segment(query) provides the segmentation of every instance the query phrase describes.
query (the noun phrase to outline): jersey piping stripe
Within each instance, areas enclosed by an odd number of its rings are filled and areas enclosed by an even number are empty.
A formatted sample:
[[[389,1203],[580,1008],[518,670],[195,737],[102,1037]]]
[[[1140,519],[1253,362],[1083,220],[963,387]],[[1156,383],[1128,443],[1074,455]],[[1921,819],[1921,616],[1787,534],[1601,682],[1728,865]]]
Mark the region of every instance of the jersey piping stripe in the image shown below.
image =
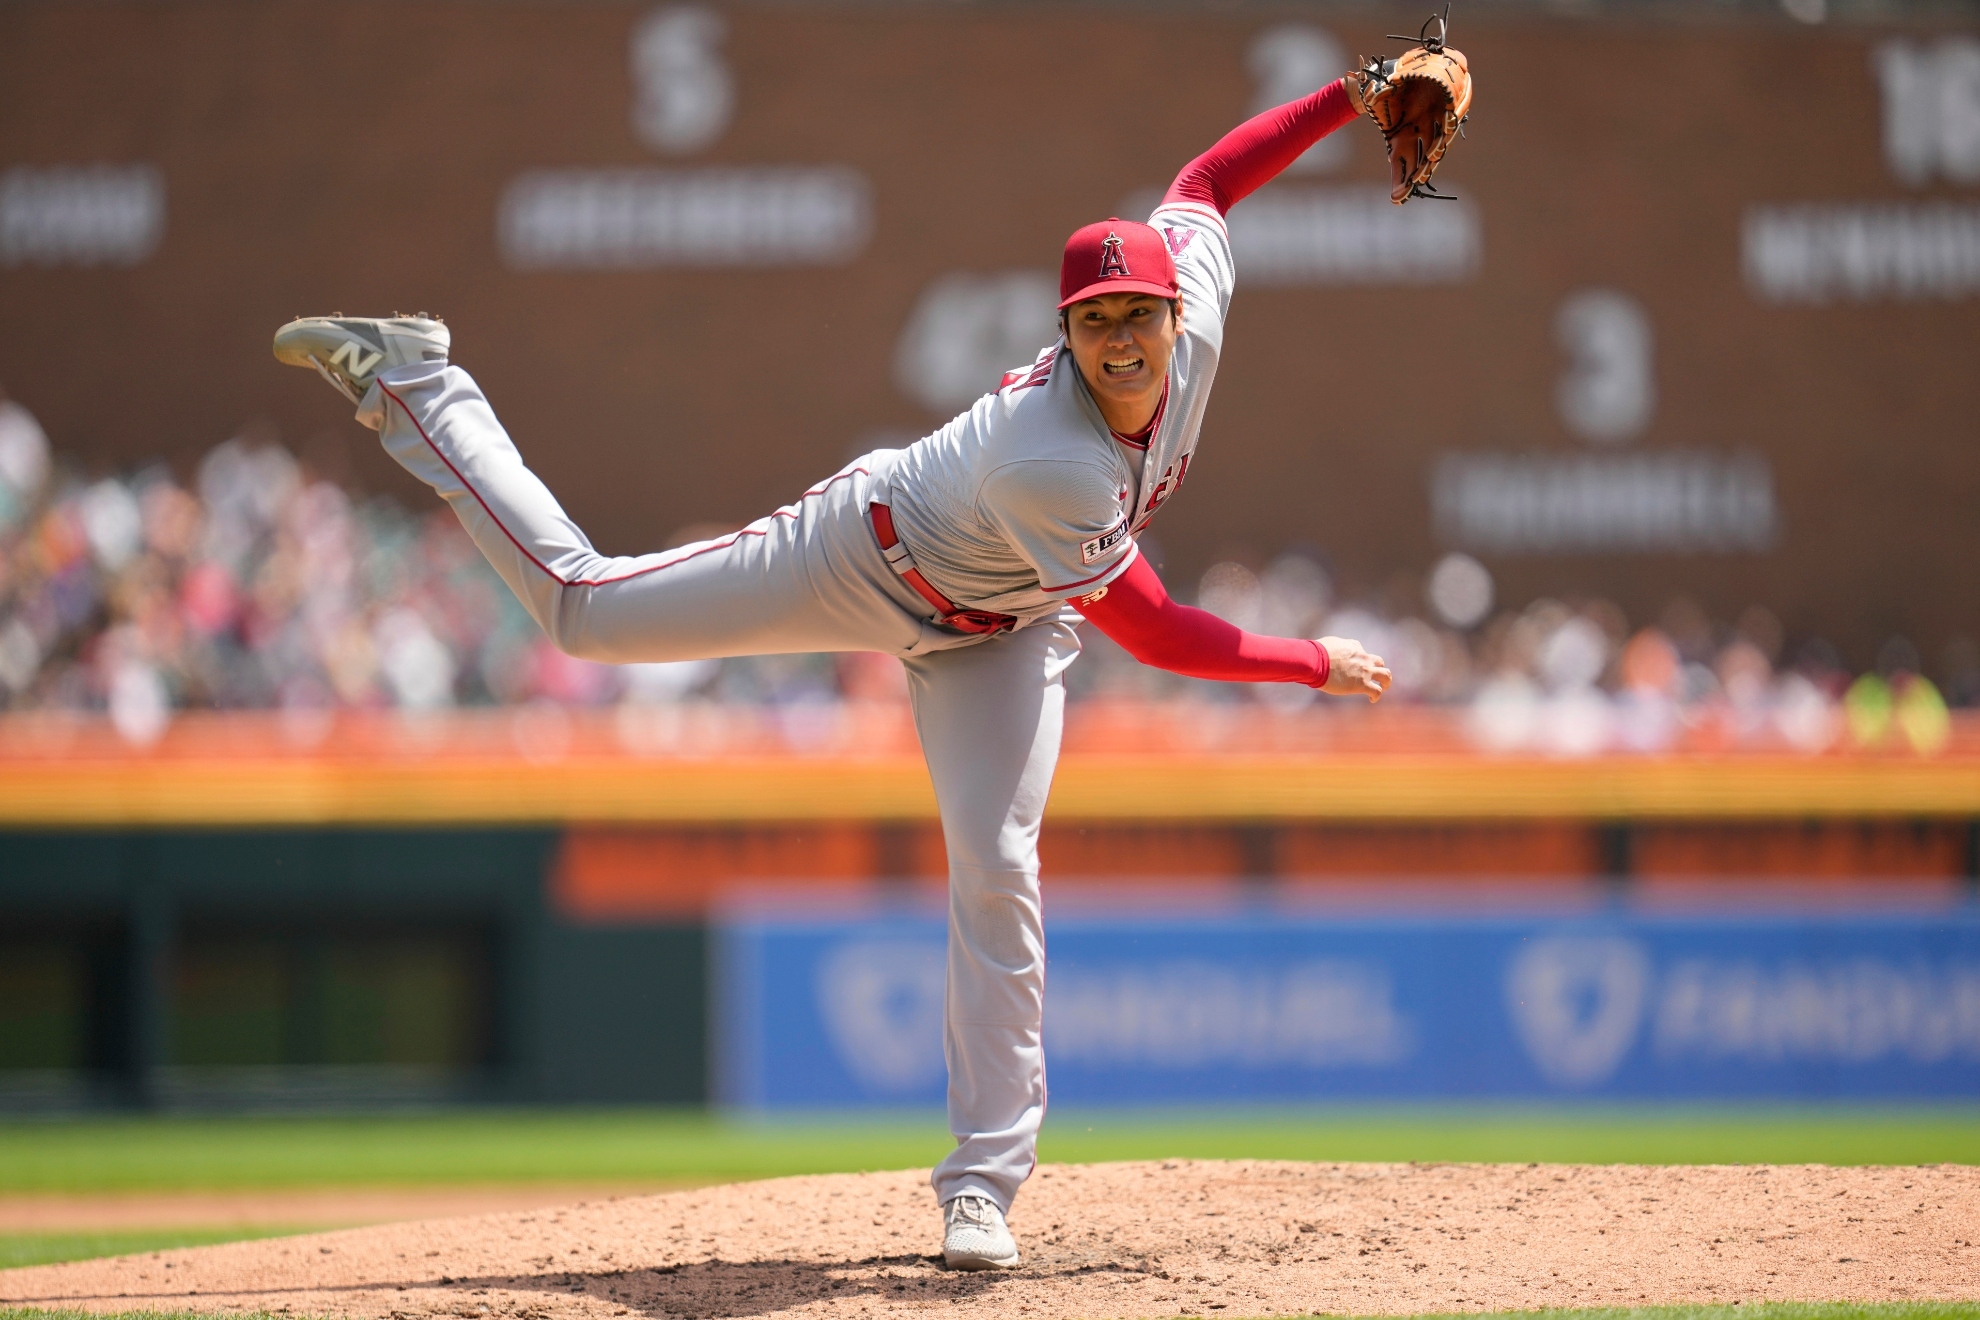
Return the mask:
[[[613,577],[566,579],[537,558],[506,526],[475,487],[433,440],[407,405],[381,381],[378,388],[406,414],[425,443],[480,505],[503,534],[528,561],[546,575],[564,587],[595,587],[622,582],[678,565],[701,555],[729,547],[745,535],[765,536],[767,531],[745,528],[714,543],[667,561]],[[855,468],[836,475],[800,496],[801,500],[821,493],[839,480],[855,475],[871,475],[865,468]],[[796,513],[780,509],[770,516],[796,518]]]

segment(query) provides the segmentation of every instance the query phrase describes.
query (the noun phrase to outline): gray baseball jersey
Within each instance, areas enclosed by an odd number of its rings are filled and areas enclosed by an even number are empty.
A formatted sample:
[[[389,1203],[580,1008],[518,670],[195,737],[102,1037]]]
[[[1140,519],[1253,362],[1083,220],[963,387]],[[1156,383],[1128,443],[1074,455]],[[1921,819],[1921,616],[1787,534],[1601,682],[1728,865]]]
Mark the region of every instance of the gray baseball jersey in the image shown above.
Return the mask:
[[[889,492],[896,526],[921,571],[938,589],[964,606],[1008,613],[1027,623],[1056,614],[1066,598],[1095,591],[1125,570],[1136,552],[1133,538],[1187,476],[1217,368],[1235,273],[1225,223],[1213,208],[1186,202],[1160,206],[1148,223],[1164,235],[1173,256],[1184,303],[1183,329],[1170,366],[1167,401],[1144,450],[1114,436],[1060,339],[945,427],[903,451],[885,451],[875,475]]]

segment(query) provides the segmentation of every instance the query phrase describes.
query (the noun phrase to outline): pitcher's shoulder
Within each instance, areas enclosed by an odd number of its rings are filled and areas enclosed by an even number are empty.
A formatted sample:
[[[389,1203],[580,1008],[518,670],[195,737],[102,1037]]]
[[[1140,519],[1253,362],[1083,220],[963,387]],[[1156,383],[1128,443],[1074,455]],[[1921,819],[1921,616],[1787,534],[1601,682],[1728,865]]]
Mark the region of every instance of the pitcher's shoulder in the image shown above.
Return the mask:
[[[1104,434],[1090,403],[1083,400],[1081,387],[1074,381],[1055,381],[1048,387],[1001,390],[989,399],[982,434],[981,452],[986,468],[1021,459],[1083,457],[1102,445]],[[1069,360],[1058,369],[1061,374],[1076,370]]]

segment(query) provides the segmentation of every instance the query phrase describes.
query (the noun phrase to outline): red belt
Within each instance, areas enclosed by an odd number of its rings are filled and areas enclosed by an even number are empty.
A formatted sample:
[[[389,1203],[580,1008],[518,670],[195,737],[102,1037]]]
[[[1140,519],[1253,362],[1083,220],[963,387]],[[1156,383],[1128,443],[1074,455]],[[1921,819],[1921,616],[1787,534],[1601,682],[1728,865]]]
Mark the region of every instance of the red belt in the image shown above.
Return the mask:
[[[889,564],[918,594],[938,611],[937,623],[965,633],[976,634],[994,634],[1016,627],[1017,617],[991,611],[962,609],[932,585],[920,572],[896,532],[889,506],[876,501],[870,505],[870,515],[878,542]]]

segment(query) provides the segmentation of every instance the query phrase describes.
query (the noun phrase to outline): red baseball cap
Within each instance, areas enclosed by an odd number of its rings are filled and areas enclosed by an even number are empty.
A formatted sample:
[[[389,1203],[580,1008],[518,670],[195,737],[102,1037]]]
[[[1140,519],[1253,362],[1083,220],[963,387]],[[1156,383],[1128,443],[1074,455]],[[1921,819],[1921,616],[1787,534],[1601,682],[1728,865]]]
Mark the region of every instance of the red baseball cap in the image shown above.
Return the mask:
[[[1145,293],[1167,298],[1178,297],[1174,260],[1163,237],[1149,225],[1114,218],[1077,229],[1065,244],[1061,270],[1061,310],[1080,300],[1110,293]]]

